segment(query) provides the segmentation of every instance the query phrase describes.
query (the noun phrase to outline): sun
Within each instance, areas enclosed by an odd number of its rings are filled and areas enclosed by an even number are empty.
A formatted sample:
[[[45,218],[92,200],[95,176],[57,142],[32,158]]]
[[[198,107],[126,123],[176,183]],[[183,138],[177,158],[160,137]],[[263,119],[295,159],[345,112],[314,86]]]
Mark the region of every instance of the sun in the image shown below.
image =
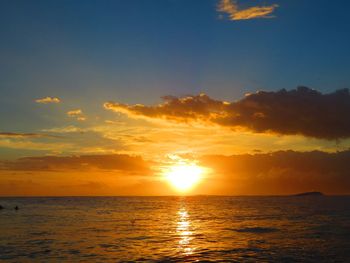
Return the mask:
[[[204,169],[201,167],[195,164],[177,164],[171,166],[166,169],[165,174],[166,178],[171,185],[177,190],[181,192],[185,192],[194,187],[202,178],[203,172],[204,174]]]

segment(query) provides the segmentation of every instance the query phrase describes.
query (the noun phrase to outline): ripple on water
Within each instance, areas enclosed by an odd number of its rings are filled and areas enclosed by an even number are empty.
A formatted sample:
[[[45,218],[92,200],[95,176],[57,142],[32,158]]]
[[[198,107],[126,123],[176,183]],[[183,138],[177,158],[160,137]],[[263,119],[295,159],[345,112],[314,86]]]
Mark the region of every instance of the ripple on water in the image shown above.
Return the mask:
[[[270,233],[279,231],[279,229],[271,227],[243,227],[245,228],[234,229],[234,231],[244,233],[255,233],[259,234]]]
[[[20,203],[21,210],[15,213],[11,210],[0,214],[0,262],[7,262],[76,262],[80,261],[101,262],[133,262],[138,261],[161,262],[328,262],[330,258],[335,262],[350,262],[350,197],[326,197],[305,202],[301,199],[268,197],[261,198],[257,197],[170,197],[143,197],[119,198],[43,198],[19,199],[1,198],[0,201],[10,207]]]

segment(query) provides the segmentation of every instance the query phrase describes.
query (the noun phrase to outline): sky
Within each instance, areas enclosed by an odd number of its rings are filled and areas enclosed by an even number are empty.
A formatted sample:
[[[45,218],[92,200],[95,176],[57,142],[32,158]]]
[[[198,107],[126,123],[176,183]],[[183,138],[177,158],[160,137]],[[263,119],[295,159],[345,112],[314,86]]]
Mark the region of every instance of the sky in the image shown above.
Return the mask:
[[[347,174],[350,142],[350,97],[348,89],[350,85],[350,18],[347,13],[350,5],[349,1],[255,0],[168,0],[38,1],[0,0],[0,195],[169,195],[182,193],[167,177],[174,167],[201,167],[200,178],[186,194],[262,195],[283,194],[316,190],[331,194],[349,194],[350,180]]]

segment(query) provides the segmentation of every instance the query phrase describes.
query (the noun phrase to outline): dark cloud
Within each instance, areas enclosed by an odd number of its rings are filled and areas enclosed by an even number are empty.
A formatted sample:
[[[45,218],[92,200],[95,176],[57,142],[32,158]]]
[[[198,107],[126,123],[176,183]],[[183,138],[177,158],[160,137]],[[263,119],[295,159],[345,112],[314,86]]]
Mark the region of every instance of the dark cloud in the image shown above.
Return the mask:
[[[201,164],[213,168],[216,174],[221,174],[225,180],[227,185],[233,188],[239,185],[240,189],[234,189],[232,193],[272,194],[289,194],[314,190],[329,193],[341,194],[350,193],[350,151],[331,153],[318,151],[306,152],[284,151],[270,153],[250,154],[226,156],[218,155],[206,156],[201,159]]]
[[[5,132],[0,132],[0,138],[37,138],[48,137],[59,138],[59,136],[55,136],[46,134],[34,133],[23,133]]]
[[[190,122],[197,121],[229,127],[234,129],[243,128],[258,133],[275,133],[285,135],[301,135],[328,140],[346,138],[350,137],[350,95],[348,89],[339,90],[331,93],[325,94],[306,87],[298,87],[297,89],[288,91],[284,89],[276,92],[271,92],[261,91],[251,94],[246,95],[243,99],[231,103],[223,101],[215,100],[204,94],[182,97],[181,98],[170,96],[163,97],[164,103],[154,106],[147,106],[139,104],[131,105],[109,102],[103,105],[107,109],[128,114],[130,116],[139,116],[151,118],[165,119],[180,122]]]
[[[0,161],[0,170],[23,171],[55,171],[76,170],[83,171],[91,169],[114,170],[126,171],[124,172],[146,175],[150,173],[150,164],[138,156],[132,156],[124,154],[115,154],[111,155],[94,155],[72,156],[67,156],[63,157],[57,156],[31,157],[20,158],[14,161]]]

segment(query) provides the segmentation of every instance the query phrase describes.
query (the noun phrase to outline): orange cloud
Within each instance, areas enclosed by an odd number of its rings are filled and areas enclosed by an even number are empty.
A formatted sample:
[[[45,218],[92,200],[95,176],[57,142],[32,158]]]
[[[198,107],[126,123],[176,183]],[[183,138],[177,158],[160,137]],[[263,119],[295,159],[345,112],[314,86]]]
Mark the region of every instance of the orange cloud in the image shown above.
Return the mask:
[[[123,154],[112,154],[110,155],[93,155],[71,156],[55,156],[29,157],[21,158],[14,161],[0,161],[0,170],[17,171],[84,171],[92,169],[109,170],[117,170],[126,172],[129,174],[137,174],[146,175],[150,173],[150,164],[138,156],[134,156]]]
[[[49,97],[39,98],[41,99],[36,99],[35,102],[44,104],[53,103],[60,103],[61,101],[59,98],[55,97],[51,97],[47,96]]]
[[[323,94],[317,91],[304,87],[300,87],[295,90],[286,91],[285,89],[275,92],[268,92],[260,91],[249,95],[238,101],[229,103],[224,101],[215,100],[204,94],[183,97],[181,98],[170,96],[163,97],[164,102],[155,106],[147,106],[139,104],[132,105],[110,102],[105,103],[104,107],[109,110],[124,113],[131,117],[143,117],[157,119],[162,119],[185,123],[192,122],[200,122],[208,124],[214,124],[235,129],[245,129],[257,133],[274,133],[284,135],[300,135],[322,139],[341,139],[350,137],[350,95],[348,89],[340,90],[327,94]]]
[[[0,195],[116,195],[166,195],[173,192],[167,186],[167,182],[160,176],[156,166],[160,167],[165,163],[155,163],[147,161],[140,157],[124,154],[108,155],[56,156],[31,157],[23,158],[12,161],[0,161]],[[219,155],[208,155],[194,158],[198,165],[208,168],[213,171],[207,174],[193,194],[223,194],[228,195],[251,194],[283,195],[309,191],[319,191],[329,194],[349,194],[350,185],[349,166],[350,150],[346,151],[330,153],[318,151],[306,152],[287,151],[253,154],[238,154],[229,156]],[[191,156],[184,155],[182,157],[191,160]]]
[[[272,5],[268,6],[256,6],[244,9],[239,10],[238,5],[236,1],[228,0],[221,0],[218,5],[217,10],[218,11],[227,14],[229,19],[232,20],[246,20],[260,18],[272,18],[271,14],[273,13],[278,6],[277,4]]]
[[[226,102],[214,100],[205,94],[202,93],[196,96],[188,96],[180,98],[172,96],[163,96],[164,103],[156,106],[147,106],[140,104],[132,105],[110,102],[106,102],[103,108],[117,112],[125,113],[130,116],[141,116],[146,117],[172,120],[182,122],[186,122],[196,120],[209,121],[220,116],[224,117],[227,113],[226,109],[229,104]]]
[[[85,121],[86,119],[86,118],[83,113],[81,109],[75,109],[77,110],[72,110],[67,112],[67,115],[70,117],[76,118],[79,121]]]
[[[201,164],[213,168],[217,177],[221,175],[224,194],[290,194],[309,191],[321,191],[326,193],[339,194],[348,194],[350,187],[350,177],[348,172],[350,168],[349,160],[350,156],[350,151],[330,153],[318,151],[306,152],[285,151],[257,154],[249,154],[226,156],[219,155],[205,156],[201,158]]]
[[[58,127],[47,129],[46,129],[41,130],[45,132],[60,133],[84,133],[85,131],[85,130],[79,127],[73,126],[74,125],[71,125],[63,127]]]

